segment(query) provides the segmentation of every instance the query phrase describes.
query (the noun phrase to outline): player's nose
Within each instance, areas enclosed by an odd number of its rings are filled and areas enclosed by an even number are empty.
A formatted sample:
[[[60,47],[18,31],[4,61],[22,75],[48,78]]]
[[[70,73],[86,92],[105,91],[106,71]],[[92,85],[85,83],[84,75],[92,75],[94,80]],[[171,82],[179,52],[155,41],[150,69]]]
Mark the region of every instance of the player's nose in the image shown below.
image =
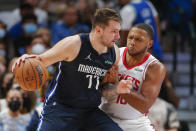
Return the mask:
[[[119,32],[116,32],[115,37],[116,40],[120,39],[120,35]]]

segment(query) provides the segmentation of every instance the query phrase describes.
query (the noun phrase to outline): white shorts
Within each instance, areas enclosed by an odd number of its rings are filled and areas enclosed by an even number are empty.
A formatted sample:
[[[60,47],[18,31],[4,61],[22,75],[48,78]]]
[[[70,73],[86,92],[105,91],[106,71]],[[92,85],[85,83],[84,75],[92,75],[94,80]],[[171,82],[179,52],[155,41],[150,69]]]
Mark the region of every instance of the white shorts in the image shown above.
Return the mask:
[[[110,118],[116,122],[123,130],[124,131],[155,131],[153,128],[153,126],[151,126],[151,123],[147,116],[143,116],[132,120],[124,120],[117,118],[111,117],[110,115]]]

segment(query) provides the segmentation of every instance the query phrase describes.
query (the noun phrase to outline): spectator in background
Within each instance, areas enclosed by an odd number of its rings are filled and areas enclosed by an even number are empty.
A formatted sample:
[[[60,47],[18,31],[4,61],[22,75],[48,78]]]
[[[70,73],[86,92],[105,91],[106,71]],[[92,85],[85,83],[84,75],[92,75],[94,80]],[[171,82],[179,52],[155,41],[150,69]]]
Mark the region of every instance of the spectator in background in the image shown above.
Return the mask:
[[[1,20],[0,22],[0,39],[4,39],[6,36],[6,26]]]
[[[167,12],[169,28],[173,29],[179,36],[179,39],[176,44],[180,43],[180,51],[183,52],[187,49],[187,45],[189,44],[190,40],[190,25],[193,14],[192,0],[170,0],[168,4],[168,14]]]
[[[39,4],[39,7],[46,11],[47,12],[48,12],[49,17],[47,18],[49,18],[48,22],[50,22],[47,24],[50,24],[58,20],[59,10],[61,10],[67,7],[67,0],[41,0]]]
[[[153,27],[154,33],[155,34],[153,39],[154,43],[152,49],[152,53],[156,58],[161,59],[162,59],[162,51],[161,46],[159,42],[159,29],[158,14],[156,10],[152,4],[147,0],[118,0],[119,3],[122,8],[121,7],[120,13],[122,17],[122,28],[120,33],[121,37],[120,46],[125,46],[126,41],[129,29],[134,25],[138,23],[145,23]]]
[[[0,41],[1,47],[3,47],[1,46],[5,47],[3,49],[1,48],[0,51],[0,55],[4,57],[6,60],[6,66],[8,66],[8,62],[9,62],[11,58],[13,58],[15,54],[13,44],[9,36],[8,37],[7,28],[6,24],[1,21],[0,22]]]
[[[179,95],[175,92],[175,87],[174,89],[173,84],[169,77],[168,73],[167,73],[164,80],[160,91],[159,96],[161,98],[167,102],[168,102],[173,105],[176,109],[179,107],[180,99]]]
[[[29,47],[28,46],[27,53],[30,54],[40,54],[47,50],[47,47],[42,37],[40,36],[42,35],[34,35],[32,38],[32,40]]]
[[[26,3],[30,4],[33,8],[33,12],[36,16],[38,21],[37,20],[38,24],[40,24],[42,26],[47,26],[48,19],[48,15],[47,12],[38,7],[38,0],[21,0],[21,4]],[[13,17],[14,15],[16,19],[17,17],[16,21],[17,20],[14,24],[18,22],[22,19],[22,16],[20,14],[20,10],[21,9],[17,8],[13,11]]]
[[[21,110],[20,109],[21,114],[29,116],[29,120],[31,118],[32,112],[35,108],[37,101],[37,96],[35,92],[33,91],[26,91],[22,89],[21,90],[22,94],[23,104]]]
[[[27,3],[23,3],[25,4],[21,4],[20,7],[20,14],[21,18],[18,20],[17,21],[17,22],[12,25],[9,30],[8,33],[11,39],[14,41],[18,40],[24,32],[23,31],[22,26],[22,22],[25,16],[29,15],[30,14],[34,14],[33,10],[33,6]],[[18,16],[17,18],[19,18]]]
[[[10,72],[12,72],[12,66],[14,62],[17,58],[18,57],[15,57],[11,59],[9,63],[7,71]]]
[[[40,35],[42,38],[45,44],[46,48],[50,48],[52,46],[52,42],[51,33],[49,29],[47,28],[39,28],[37,32],[36,31],[36,35]]]
[[[97,8],[97,4],[96,1],[92,0],[78,0],[76,4],[76,7],[78,11],[79,17],[79,23],[88,25],[90,27],[92,26],[91,21],[91,19],[94,13]]]
[[[180,128],[180,123],[178,118],[177,111],[174,106],[160,98],[157,98],[155,102],[151,107],[149,110],[149,114],[148,115],[150,120],[154,127],[156,131],[178,131],[179,126]]]
[[[96,0],[98,7],[99,8],[115,8],[117,4],[117,0]]]
[[[8,107],[8,112],[5,112],[0,115],[0,131],[26,131],[26,127],[29,122],[29,121],[25,116],[21,115],[20,110],[22,106],[23,102],[22,95],[20,91],[16,89],[11,89],[8,93],[6,98],[6,102]]]
[[[0,41],[0,51],[1,61],[2,59],[1,64],[7,65],[5,64],[7,63],[5,58],[7,53],[6,52],[5,46],[5,42],[1,40]]]
[[[19,56],[27,52],[26,51],[26,50],[28,46],[30,46],[31,41],[33,36],[37,31],[38,27],[37,22],[37,18],[36,16],[32,14],[27,14],[29,15],[25,15],[22,20],[22,25],[23,33],[18,40],[14,41],[14,44],[16,51],[17,56]]]
[[[60,40],[64,38],[72,35],[77,33],[78,31],[83,30],[87,32],[91,31],[90,30],[90,28],[86,25],[85,25],[78,23],[78,16],[77,11],[75,7],[76,6],[71,5],[67,7],[63,14],[61,21],[59,21],[52,26],[52,39],[53,43],[57,43]]]
[[[14,75],[12,72],[4,72],[6,73],[2,76],[1,85],[0,84],[1,93],[0,91],[1,95],[0,98],[5,98],[7,93],[11,88],[13,83]]]
[[[57,8],[61,7],[60,6],[65,4],[66,6],[67,4],[67,0],[42,0],[41,2],[40,0],[39,6],[44,10],[48,12],[48,13],[55,14]]]
[[[43,10],[37,7],[38,1],[39,0],[20,0],[20,7],[17,8],[12,11],[5,11],[0,13],[0,20],[1,20],[5,23],[6,23],[8,30],[14,25],[21,21],[21,20],[23,16],[23,15],[31,13],[32,15],[32,13],[36,15],[38,19],[38,24],[41,26],[47,26],[48,18],[48,13]],[[27,4],[28,6],[28,7],[26,6]]]

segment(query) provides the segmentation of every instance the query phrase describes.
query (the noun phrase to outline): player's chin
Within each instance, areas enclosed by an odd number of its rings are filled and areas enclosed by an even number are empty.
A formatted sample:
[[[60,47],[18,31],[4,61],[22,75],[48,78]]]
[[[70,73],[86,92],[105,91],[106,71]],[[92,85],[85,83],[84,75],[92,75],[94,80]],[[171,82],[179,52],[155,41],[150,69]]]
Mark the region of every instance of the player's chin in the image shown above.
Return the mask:
[[[110,48],[114,46],[115,42],[112,41],[108,46]]]
[[[129,49],[128,51],[129,55],[135,55],[135,53],[136,53],[134,49]]]

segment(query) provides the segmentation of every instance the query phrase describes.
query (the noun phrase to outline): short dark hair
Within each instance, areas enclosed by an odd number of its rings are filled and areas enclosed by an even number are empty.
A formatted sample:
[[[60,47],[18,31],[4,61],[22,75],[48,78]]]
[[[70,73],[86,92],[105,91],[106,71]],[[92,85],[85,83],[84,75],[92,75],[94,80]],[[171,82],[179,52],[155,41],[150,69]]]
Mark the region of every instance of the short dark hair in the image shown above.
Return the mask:
[[[144,23],[140,23],[133,26],[133,27],[141,29],[145,31],[146,31],[152,41],[153,39],[154,33],[153,28],[149,25]]]
[[[25,9],[29,10],[33,10],[33,6],[30,4],[26,3],[22,3],[21,5],[20,3],[20,8],[19,6],[20,10],[25,10]]]
[[[102,9],[97,9],[93,17],[92,22],[92,29],[93,29],[98,25],[103,26],[107,26],[109,21],[109,20],[113,20],[119,22],[119,24],[122,20],[120,15],[115,10],[108,8],[100,8]]]
[[[37,16],[34,14],[27,14],[23,16],[22,19],[22,24],[26,23],[28,20],[34,20],[35,23],[37,23]]]

